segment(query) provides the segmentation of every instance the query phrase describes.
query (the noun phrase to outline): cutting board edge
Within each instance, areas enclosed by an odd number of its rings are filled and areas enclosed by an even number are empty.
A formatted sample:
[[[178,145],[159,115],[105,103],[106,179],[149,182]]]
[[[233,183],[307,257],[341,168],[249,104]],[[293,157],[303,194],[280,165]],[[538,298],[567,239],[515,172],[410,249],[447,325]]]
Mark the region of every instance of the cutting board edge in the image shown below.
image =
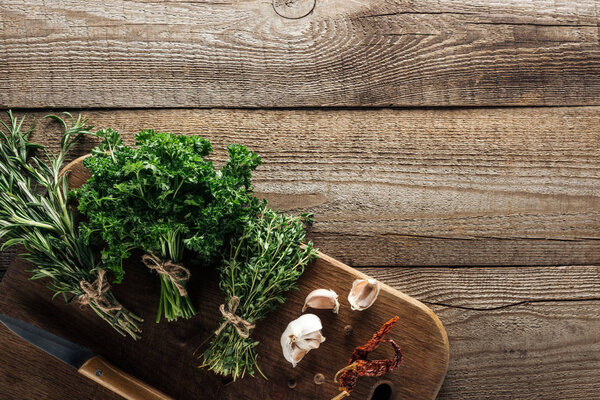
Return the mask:
[[[449,366],[450,354],[450,349],[448,336],[443,324],[439,318],[428,306],[416,299],[382,282],[378,281],[382,289],[387,291],[424,311],[434,322],[438,329],[445,349],[444,362],[444,371],[447,372]],[[319,259],[331,264],[356,276],[360,279],[372,279],[372,277],[363,273],[362,272],[343,263],[338,260],[319,251],[318,254]],[[437,389],[436,396],[444,381],[443,379]]]
[[[382,289],[423,311],[434,323],[445,351],[441,362],[443,362],[443,373],[442,378],[435,389],[434,399],[437,395],[445,379],[449,366],[450,355],[449,340],[443,324],[436,314],[426,305],[418,300],[380,281],[381,289]],[[61,175],[66,172],[70,172],[69,187],[80,187],[90,176],[89,172],[83,165],[83,161],[93,154],[89,153],[81,156],[73,160],[63,167],[60,173]],[[368,279],[373,278],[358,270],[347,265],[338,260],[319,251],[317,262],[321,260],[349,273],[359,279]]]

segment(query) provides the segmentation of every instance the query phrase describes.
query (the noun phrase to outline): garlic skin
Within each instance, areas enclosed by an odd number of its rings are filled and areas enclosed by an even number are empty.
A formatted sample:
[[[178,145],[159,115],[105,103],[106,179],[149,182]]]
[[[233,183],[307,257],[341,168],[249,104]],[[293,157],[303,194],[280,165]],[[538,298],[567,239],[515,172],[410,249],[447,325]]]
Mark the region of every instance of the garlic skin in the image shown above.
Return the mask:
[[[374,279],[356,279],[353,283],[352,287],[348,296],[348,300],[352,310],[364,311],[374,304],[378,296],[380,289],[379,283]]]
[[[307,308],[322,309],[331,309],[333,313],[338,314],[340,305],[338,300],[338,296],[335,291],[328,289],[317,289],[308,294],[305,300],[304,307],[303,305],[302,312],[304,312]]]
[[[319,317],[313,314],[305,314],[297,319],[290,322],[281,337],[281,345],[284,357],[294,368],[297,364],[310,350],[318,348],[325,339],[321,333],[322,325]]]

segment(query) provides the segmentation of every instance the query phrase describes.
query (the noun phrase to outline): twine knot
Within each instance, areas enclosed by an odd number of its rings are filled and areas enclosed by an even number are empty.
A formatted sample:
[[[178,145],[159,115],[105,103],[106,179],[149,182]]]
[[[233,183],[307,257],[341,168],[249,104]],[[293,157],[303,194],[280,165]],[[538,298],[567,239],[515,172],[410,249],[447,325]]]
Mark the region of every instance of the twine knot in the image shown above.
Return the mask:
[[[187,291],[183,285],[189,280],[191,275],[188,269],[183,266],[184,265],[177,264],[169,260],[165,261],[162,260],[154,254],[151,253],[142,255],[142,261],[146,267],[152,270],[156,270],[158,274],[168,276],[178,290],[181,297],[187,296]]]
[[[92,301],[96,304],[97,308],[106,313],[122,309],[122,305],[114,305],[106,298],[106,294],[110,289],[110,285],[108,281],[104,279],[105,277],[105,271],[102,269],[98,269],[98,276],[96,280],[91,283],[85,280],[80,281],[80,286],[84,293],[84,294],[79,297],[79,302],[83,305],[87,305]]]
[[[228,307],[229,311],[225,310],[225,304],[221,304],[219,308],[221,313],[226,320],[221,325],[217,331],[215,331],[215,335],[219,335],[224,328],[229,324],[233,326],[239,335],[241,337],[245,339],[249,337],[251,329],[255,328],[255,324],[252,324],[235,314],[240,301],[239,297],[234,296],[229,299]]]

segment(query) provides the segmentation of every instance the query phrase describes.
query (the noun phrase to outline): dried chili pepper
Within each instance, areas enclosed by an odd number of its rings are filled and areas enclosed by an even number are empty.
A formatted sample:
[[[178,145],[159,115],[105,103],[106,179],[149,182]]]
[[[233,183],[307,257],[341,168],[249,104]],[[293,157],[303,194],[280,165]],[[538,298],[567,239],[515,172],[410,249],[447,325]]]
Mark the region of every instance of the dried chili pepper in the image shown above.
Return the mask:
[[[384,339],[385,335],[389,332],[394,324],[400,319],[397,315],[383,325],[366,344],[355,348],[347,366],[338,371],[334,379],[336,382],[339,375],[340,389],[341,393],[331,400],[337,400],[349,395],[354,388],[360,376],[370,376],[374,377],[381,376],[390,372],[399,366],[402,361],[403,357],[400,347],[391,339]],[[368,354],[377,348],[383,342],[389,342],[394,349],[395,354],[393,359],[375,360],[371,361],[367,360]]]

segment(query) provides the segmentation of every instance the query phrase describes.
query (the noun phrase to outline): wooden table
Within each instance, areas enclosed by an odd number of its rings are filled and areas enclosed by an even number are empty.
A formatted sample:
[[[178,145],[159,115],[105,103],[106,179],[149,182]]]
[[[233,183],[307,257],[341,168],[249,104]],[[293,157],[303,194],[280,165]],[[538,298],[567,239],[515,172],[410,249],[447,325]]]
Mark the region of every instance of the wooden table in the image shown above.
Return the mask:
[[[586,0],[493,1],[489,0],[356,1],[334,0],[261,1],[52,1],[0,0],[0,108],[21,108],[39,118],[50,110],[82,111],[96,127],[110,126],[121,131],[129,141],[139,128],[153,128],[172,132],[201,134],[213,140],[217,161],[224,159],[223,146],[238,141],[258,151],[265,161],[256,174],[256,187],[272,202],[291,212],[312,211],[317,215],[312,237],[319,249],[429,304],[442,320],[450,338],[451,362],[439,399],[600,399],[600,56],[599,1]],[[0,366],[0,392],[27,376],[42,398],[52,398],[46,378],[23,369],[7,371]],[[57,128],[42,121],[34,138],[56,151],[58,140]],[[10,352],[6,330],[0,334],[0,358],[19,356]],[[76,156],[90,150],[91,141],[77,148]],[[12,254],[2,254],[1,264],[6,267]]]

